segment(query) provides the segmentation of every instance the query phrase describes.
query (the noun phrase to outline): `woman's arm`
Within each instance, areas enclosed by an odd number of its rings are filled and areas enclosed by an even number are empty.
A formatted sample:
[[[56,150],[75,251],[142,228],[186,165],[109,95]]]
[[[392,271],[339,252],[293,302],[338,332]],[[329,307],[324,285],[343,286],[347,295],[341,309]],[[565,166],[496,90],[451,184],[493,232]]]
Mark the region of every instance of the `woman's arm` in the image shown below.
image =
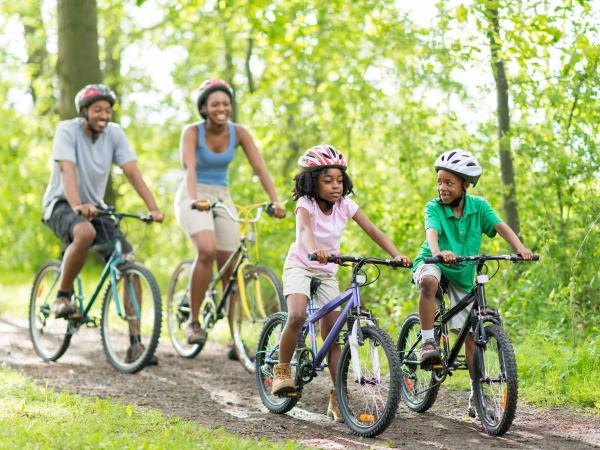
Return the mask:
[[[254,172],[258,177],[262,185],[270,200],[276,207],[275,213],[276,217],[285,217],[285,212],[280,203],[273,183],[268,171],[265,163],[249,132],[237,124],[235,127],[239,142],[243,149],[249,162],[253,168]]]
[[[197,195],[196,192],[196,150],[198,143],[198,130],[196,124],[191,124],[184,127],[180,140],[180,160],[182,165],[185,170],[185,184],[189,198],[195,200]]]
[[[410,259],[407,257],[400,254],[400,253],[390,239],[377,227],[373,224],[363,212],[360,209],[354,214],[353,219],[365,232],[370,238],[395,259],[401,260],[406,265],[410,264]]]

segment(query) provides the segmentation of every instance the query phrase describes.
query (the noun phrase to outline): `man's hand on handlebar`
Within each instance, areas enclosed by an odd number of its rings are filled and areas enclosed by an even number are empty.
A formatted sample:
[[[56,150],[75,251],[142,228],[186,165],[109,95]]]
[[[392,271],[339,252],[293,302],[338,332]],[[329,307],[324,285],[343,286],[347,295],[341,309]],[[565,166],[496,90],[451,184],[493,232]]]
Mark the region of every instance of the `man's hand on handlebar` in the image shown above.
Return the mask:
[[[96,206],[92,204],[82,204],[74,207],[73,210],[79,215],[86,217],[93,217],[97,216],[98,212],[98,210]]]

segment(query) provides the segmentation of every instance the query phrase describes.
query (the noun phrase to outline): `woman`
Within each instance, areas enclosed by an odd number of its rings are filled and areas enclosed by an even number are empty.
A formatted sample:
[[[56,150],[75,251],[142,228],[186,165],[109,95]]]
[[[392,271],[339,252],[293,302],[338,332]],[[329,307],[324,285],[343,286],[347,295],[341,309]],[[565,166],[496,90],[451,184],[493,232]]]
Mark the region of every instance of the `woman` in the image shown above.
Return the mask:
[[[199,308],[210,280],[212,264],[215,260],[220,268],[237,247],[239,243],[239,226],[223,210],[217,209],[213,211],[201,212],[191,209],[191,203],[200,200],[218,201],[231,203],[228,187],[228,168],[233,158],[236,147],[241,146],[249,163],[260,180],[270,200],[275,206],[275,217],[282,218],[286,214],[280,204],[272,181],[268,173],[265,163],[248,131],[239,125],[229,122],[232,111],[232,90],[228,84],[221,80],[206,80],[197,91],[197,108],[204,121],[187,125],[183,129],[180,144],[180,158],[185,170],[185,177],[175,197],[175,213],[179,223],[196,248],[196,254],[191,273],[191,312],[189,321],[184,331],[188,344],[204,343],[206,339],[206,331],[202,329],[198,320]],[[228,278],[230,274],[226,274],[224,279]]]

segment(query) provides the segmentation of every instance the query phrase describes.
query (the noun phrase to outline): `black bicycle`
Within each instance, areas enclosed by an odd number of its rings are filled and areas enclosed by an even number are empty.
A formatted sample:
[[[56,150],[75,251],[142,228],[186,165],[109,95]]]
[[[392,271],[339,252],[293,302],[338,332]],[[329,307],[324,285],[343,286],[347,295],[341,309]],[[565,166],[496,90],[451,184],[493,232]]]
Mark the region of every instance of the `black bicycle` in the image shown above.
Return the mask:
[[[525,260],[518,254],[505,255],[457,257],[455,262],[465,264],[478,264],[475,288],[452,308],[446,310],[445,299],[446,290],[442,281],[442,292],[438,291],[434,330],[436,339],[441,348],[441,364],[421,368],[418,352],[421,340],[421,329],[419,315],[411,314],[405,321],[401,329],[397,346],[399,352],[402,372],[402,398],[411,411],[425,412],[434,404],[440,386],[446,378],[456,370],[467,370],[466,357],[460,353],[468,333],[473,333],[475,344],[473,385],[474,399],[477,413],[483,427],[488,434],[496,436],[506,433],[511,426],[516,410],[518,394],[518,384],[516,360],[511,342],[503,328],[501,315],[497,309],[490,308],[486,305],[485,284],[497,273],[500,260],[517,262]],[[473,305],[459,332],[454,345],[450,348],[448,332],[450,319],[472,305]],[[486,261],[497,261],[496,271],[489,277]],[[442,257],[433,257],[424,259],[425,263],[443,263]],[[533,260],[538,260],[540,255],[534,255]]]

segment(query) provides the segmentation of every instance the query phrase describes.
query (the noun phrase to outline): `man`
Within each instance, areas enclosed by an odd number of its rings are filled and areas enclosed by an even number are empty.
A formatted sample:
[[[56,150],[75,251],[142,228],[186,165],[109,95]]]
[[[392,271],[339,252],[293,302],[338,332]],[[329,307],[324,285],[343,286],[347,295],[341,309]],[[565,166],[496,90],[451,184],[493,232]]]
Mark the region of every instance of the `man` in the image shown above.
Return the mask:
[[[77,310],[70,300],[73,282],[83,267],[89,248],[93,245],[111,241],[118,237],[121,241],[124,254],[130,254],[133,250],[131,245],[111,221],[97,218],[97,207],[105,207],[104,197],[112,164],[120,166],[129,181],[146,205],[155,221],[162,222],[163,216],[143,178],[136,162],[136,157],[120,125],[110,122],[116,98],[114,93],[103,84],[85,86],[75,97],[76,108],[81,117],[60,122],[57,127],[53,147],[53,172],[43,198],[44,215],[43,221],[67,246],[63,257],[60,283],[56,299],[53,305],[53,312],[57,318],[66,318]],[[110,256],[112,249],[106,248],[98,252],[106,259]],[[132,358],[141,350],[131,348],[127,354]]]

